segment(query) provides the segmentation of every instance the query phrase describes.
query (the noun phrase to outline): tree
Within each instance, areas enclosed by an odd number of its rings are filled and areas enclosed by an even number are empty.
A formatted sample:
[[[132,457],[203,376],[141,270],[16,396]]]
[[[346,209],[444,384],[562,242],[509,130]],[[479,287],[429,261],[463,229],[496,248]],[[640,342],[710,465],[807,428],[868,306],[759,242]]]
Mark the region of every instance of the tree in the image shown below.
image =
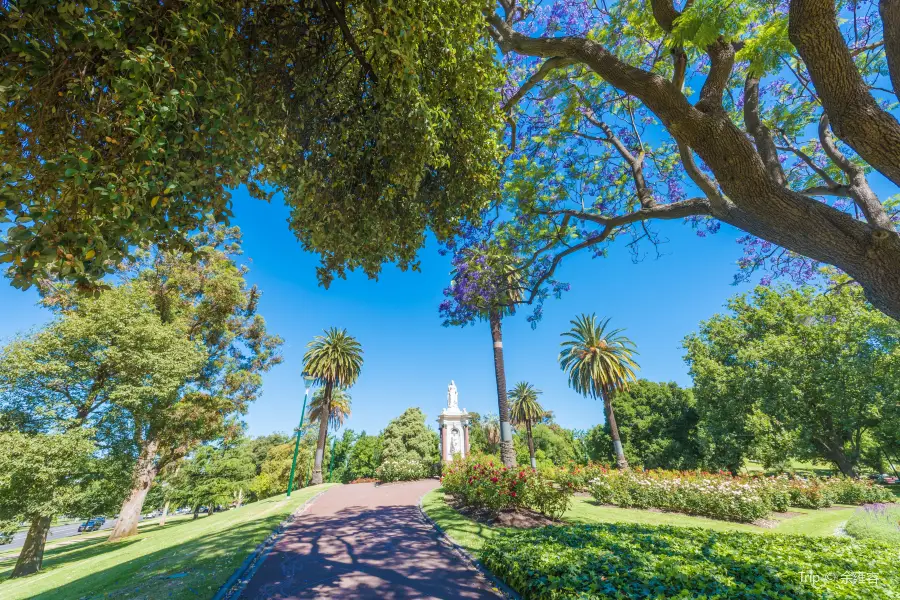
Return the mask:
[[[658,383],[640,379],[615,396],[617,421],[623,449],[629,463],[635,463],[649,469],[695,469],[702,466],[703,456],[697,430],[699,418],[692,390],[680,388],[675,382]],[[596,425],[597,433],[591,432],[591,438],[598,440],[596,459],[614,460],[615,456],[610,452],[611,438],[608,424]]]
[[[817,262],[836,266],[861,284],[873,306],[900,319],[900,242],[897,200],[878,198],[867,174],[874,168],[894,184],[900,184],[900,138],[900,127],[893,106],[900,67],[898,12],[891,1],[868,5],[820,0],[795,0],[779,4],[761,0],[683,2],[679,11],[672,0],[555,3],[553,10],[529,10],[512,0],[501,0],[484,14],[509,72],[503,107],[509,115],[511,152],[504,189],[505,209],[516,244],[504,243],[510,251],[531,256],[522,266],[522,278],[532,287],[552,276],[564,257],[583,250],[602,257],[612,242],[625,237],[639,258],[638,242],[660,243],[653,221],[686,220],[703,235],[717,231],[722,222],[746,232],[740,278],[766,268],[771,275],[803,280],[815,275]]]
[[[236,262],[240,252],[240,231],[236,228],[219,227],[191,236],[191,253],[175,251],[140,252],[133,263],[125,266],[126,285],[148,290],[151,305],[163,323],[181,330],[186,342],[203,350],[205,359],[197,376],[193,377],[189,386],[168,397],[159,396],[127,407],[133,420],[133,440],[140,452],[134,475],[135,485],[130,496],[124,501],[110,539],[114,540],[136,534],[144,497],[156,474],[169,463],[185,456],[201,443],[240,435],[236,420],[260,394],[263,373],[282,360],[277,351],[282,339],[268,333],[263,317],[257,313],[260,291],[246,284],[247,269]]]
[[[134,436],[135,429],[150,424],[143,418],[148,407],[169,406],[177,399],[189,380],[198,376],[205,357],[203,351],[185,336],[182,327],[162,322],[153,308],[146,287],[139,285],[115,287],[94,297],[81,298],[76,306],[62,308],[46,327],[28,336],[18,338],[4,348],[0,357],[0,414],[14,415],[18,430],[29,433],[54,433],[90,429],[108,467],[140,472],[137,480],[128,482],[146,493],[157,469],[155,451],[159,446],[140,446]],[[106,499],[108,493],[123,492],[117,487],[121,478],[108,472],[98,486],[97,495]]]
[[[900,400],[900,387],[896,375],[900,366],[900,325],[866,302],[859,286],[843,285],[824,294],[808,287],[802,289],[757,287],[752,293],[733,297],[728,303],[729,314],[717,315],[700,324],[700,331],[685,339],[686,357],[694,380],[702,431],[714,447],[727,457],[728,468],[740,467],[744,457],[759,452],[759,446],[771,456],[782,439],[781,453],[793,453],[802,458],[831,460],[845,475],[856,476],[863,451],[877,437],[883,413]]]
[[[353,446],[349,454],[346,480],[351,481],[362,478],[374,478],[378,467],[382,461],[382,451],[383,441],[381,435],[368,435],[363,431]]]
[[[200,446],[194,453],[181,467],[176,475],[171,478],[171,497],[178,504],[190,506],[196,514],[200,506],[208,506],[209,514],[213,514],[218,506],[226,506],[239,501],[243,494],[251,485],[256,470],[252,455],[245,443],[229,448],[218,448],[210,446]]]
[[[576,438],[573,430],[564,428],[555,423],[537,423],[532,425],[532,435],[536,468],[553,465],[566,465],[574,462],[583,463],[585,458],[579,442]],[[526,465],[525,457],[529,449],[527,438],[517,431],[516,442],[522,449],[520,461],[520,465]]]
[[[349,335],[345,329],[330,328],[324,332],[325,336],[316,336],[307,346],[307,351],[304,356],[304,372],[315,378],[317,383],[324,387],[319,418],[319,431],[312,482],[315,486],[322,483],[322,468],[329,421],[332,417],[332,402],[335,389],[344,389],[353,385],[359,377],[363,362],[361,345],[355,338]]]
[[[513,390],[509,391],[509,396],[512,400],[511,415],[512,422],[517,426],[522,425],[526,427],[530,459],[532,468],[537,469],[532,431],[532,426],[543,418],[546,413],[538,401],[538,397],[542,392],[536,389],[529,383],[523,381],[516,384]]]
[[[454,269],[450,286],[443,291],[446,299],[440,306],[440,313],[445,316],[444,326],[456,325],[463,326],[477,320],[487,320],[490,326],[498,401],[500,452],[502,463],[511,469],[516,463],[508,401],[502,335],[502,318],[514,314],[516,306],[521,300],[520,284],[517,271],[511,259],[500,252],[488,251],[484,243],[474,238],[456,253],[452,261]]]
[[[469,441],[470,451],[472,454],[479,453],[491,453],[489,450],[486,431],[486,423],[488,415],[483,415],[474,411],[469,411]]]
[[[582,315],[571,321],[572,328],[561,335],[569,339],[563,342],[559,360],[560,367],[568,373],[570,386],[578,393],[595,398],[600,397],[603,401],[618,466],[623,469],[628,469],[628,463],[623,450],[612,404],[613,396],[618,392],[626,390],[635,377],[633,369],[638,368],[632,357],[636,354],[633,342],[620,334],[623,330],[607,330],[609,319],[598,324],[596,315]]]
[[[390,421],[382,433],[382,442],[381,463],[390,460],[411,460],[418,461],[430,467],[440,462],[439,449],[439,438],[437,433],[425,425],[425,414],[418,408],[409,408],[398,417]]]
[[[349,477],[349,459],[355,444],[359,436],[351,429],[346,429],[340,438],[335,439],[332,446],[333,458],[329,458],[329,464],[334,466],[329,481],[336,481],[344,483],[348,483],[351,479]]]
[[[93,458],[96,448],[89,430],[76,429],[63,433],[48,434],[44,433],[29,434],[16,431],[0,432],[0,528],[0,538],[8,538],[16,531],[23,520],[31,524],[11,577],[18,577],[34,573],[41,569],[45,542],[53,517],[57,515],[77,513],[81,509],[91,476]]]
[[[373,276],[385,260],[410,268],[429,228],[441,240],[452,234],[457,223],[476,216],[496,190],[499,147],[496,130],[501,121],[496,90],[501,82],[481,15],[462,0],[398,3],[390,12],[370,3],[275,0],[223,3],[206,0],[149,3],[132,0],[93,0],[88,4],[17,0],[0,5],[4,28],[0,49],[4,67],[0,82],[0,162],[3,166],[0,216],[14,222],[0,248],[0,261],[7,264],[14,285],[25,287],[50,276],[92,285],[138,247],[149,244],[187,250],[189,233],[204,228],[209,217],[222,224],[230,219],[230,190],[243,183],[254,196],[268,198],[278,189],[291,209],[290,226],[304,247],[322,256],[321,281],[358,267]]]
[[[349,393],[344,390],[338,388],[333,390],[330,405],[330,413],[326,418],[331,428],[335,430],[339,429],[343,424],[345,419],[351,415],[351,398]],[[323,407],[325,399],[325,388],[320,387],[314,392],[312,400],[309,407],[309,420],[312,422],[320,421],[323,417]]]

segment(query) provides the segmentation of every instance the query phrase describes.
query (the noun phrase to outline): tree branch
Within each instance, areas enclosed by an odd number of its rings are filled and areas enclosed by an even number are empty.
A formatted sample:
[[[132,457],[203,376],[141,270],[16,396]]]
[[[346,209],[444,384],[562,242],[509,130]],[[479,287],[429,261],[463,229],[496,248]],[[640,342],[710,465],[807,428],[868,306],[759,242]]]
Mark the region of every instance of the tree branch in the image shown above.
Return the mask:
[[[896,91],[900,85],[900,3],[896,0],[879,0],[879,12],[882,20],[885,51],[891,81],[896,95]]]
[[[835,134],[857,152],[862,158],[894,183],[900,185],[900,123],[889,113],[881,108],[869,91],[855,64],[838,26],[834,0],[791,0],[789,14],[789,38],[799,52],[809,71],[813,83]],[[896,38],[891,37],[891,25],[885,28],[886,43],[896,43]]]
[[[717,42],[710,44],[707,48],[707,53],[710,58],[710,69],[700,93],[700,98],[695,107],[704,112],[721,109],[724,91],[733,70],[736,51],[735,45],[720,38]]]
[[[883,238],[889,233],[895,233],[895,229],[888,214],[883,205],[869,185],[865,174],[865,170],[852,162],[838,149],[828,130],[828,116],[824,113],[819,121],[818,130],[819,137],[824,151],[837,166],[848,175],[850,182],[848,190],[850,196],[863,213],[867,221],[884,232],[876,232],[876,236]]]
[[[378,78],[370,64],[366,58],[364,53],[356,41],[346,22],[344,11],[336,5],[335,0],[322,0],[326,7],[338,24],[345,42],[349,45],[355,57],[362,67],[363,71],[367,73],[374,83],[378,83]]]
[[[567,67],[577,62],[575,59],[567,57],[554,57],[545,61],[536,72],[529,77],[509,100],[503,105],[502,109],[506,112],[510,112],[523,97],[536,85],[547,77],[553,70]]]
[[[782,186],[787,185],[787,179],[781,165],[776,147],[769,129],[760,119],[759,98],[759,77],[748,73],[744,88],[744,120],[748,131],[755,140],[756,146],[769,174],[776,183]]]
[[[709,200],[715,212],[720,211],[723,213],[731,210],[730,202],[722,195],[714,181],[712,180],[701,171],[694,160],[692,150],[682,143],[677,142],[679,153],[684,167],[688,175],[691,179],[704,193]]]

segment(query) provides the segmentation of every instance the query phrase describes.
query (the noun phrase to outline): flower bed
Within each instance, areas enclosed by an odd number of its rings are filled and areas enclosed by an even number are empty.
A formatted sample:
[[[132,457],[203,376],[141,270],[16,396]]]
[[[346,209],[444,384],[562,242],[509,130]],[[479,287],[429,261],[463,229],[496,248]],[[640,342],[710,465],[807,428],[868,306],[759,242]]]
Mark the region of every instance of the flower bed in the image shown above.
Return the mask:
[[[726,533],[679,527],[612,524],[597,526],[548,527],[515,532],[503,531],[484,545],[479,556],[485,565],[526,599],[599,598],[686,598],[801,599],[895,599],[900,588],[900,573],[896,568],[896,548],[877,542],[849,542],[840,539],[731,532]]]
[[[628,471],[606,470],[598,473],[589,483],[589,491],[598,502],[617,505],[626,508],[652,508],[732,521],[749,522],[766,517],[771,511],[784,512],[791,506],[812,509],[824,508],[834,503],[847,504],[860,504],[868,502],[884,502],[892,497],[889,491],[868,481],[842,478],[812,479],[792,479],[785,477],[733,477],[727,474],[667,471]]]
[[[509,469],[488,458],[471,457],[464,460],[457,460],[445,466],[442,481],[444,490],[455,497],[465,506],[486,510],[495,514],[505,510],[524,508],[536,511],[555,519],[560,518],[568,508],[574,489],[571,484],[560,484],[529,468]]]

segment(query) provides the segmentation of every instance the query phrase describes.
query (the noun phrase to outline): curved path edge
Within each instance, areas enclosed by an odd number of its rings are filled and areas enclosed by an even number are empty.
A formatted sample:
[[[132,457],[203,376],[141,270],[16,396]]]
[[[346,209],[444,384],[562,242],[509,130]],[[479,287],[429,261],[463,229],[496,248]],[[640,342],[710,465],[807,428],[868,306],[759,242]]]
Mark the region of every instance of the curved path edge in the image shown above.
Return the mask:
[[[212,600],[228,600],[239,597],[259,567],[274,547],[276,543],[284,533],[290,523],[305,512],[317,499],[334,486],[330,486],[321,490],[289,514],[266,539],[257,546],[219,589]]]
[[[521,600],[519,594],[512,589],[503,581],[492,572],[479,560],[467,550],[455,542],[444,529],[426,513],[423,507],[424,497],[431,492],[427,492],[419,498],[418,504],[418,508],[421,515],[436,531],[439,535],[440,541],[454,552],[474,569],[478,571],[484,577],[499,591],[509,600]]]

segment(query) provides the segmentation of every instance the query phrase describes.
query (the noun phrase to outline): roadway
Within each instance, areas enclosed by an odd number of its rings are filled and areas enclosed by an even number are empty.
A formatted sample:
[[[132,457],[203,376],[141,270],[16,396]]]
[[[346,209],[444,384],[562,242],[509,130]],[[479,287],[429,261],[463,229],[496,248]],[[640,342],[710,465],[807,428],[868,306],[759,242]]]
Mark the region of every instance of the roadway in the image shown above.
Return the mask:
[[[54,541],[75,535],[79,535],[78,528],[82,522],[72,524],[62,525],[51,527],[48,533],[47,542]],[[10,550],[22,547],[26,538],[27,533],[27,529],[22,529],[14,535],[12,540],[9,544],[0,545],[0,553]],[[115,523],[116,519],[108,519],[99,529],[104,530],[111,529]]]

